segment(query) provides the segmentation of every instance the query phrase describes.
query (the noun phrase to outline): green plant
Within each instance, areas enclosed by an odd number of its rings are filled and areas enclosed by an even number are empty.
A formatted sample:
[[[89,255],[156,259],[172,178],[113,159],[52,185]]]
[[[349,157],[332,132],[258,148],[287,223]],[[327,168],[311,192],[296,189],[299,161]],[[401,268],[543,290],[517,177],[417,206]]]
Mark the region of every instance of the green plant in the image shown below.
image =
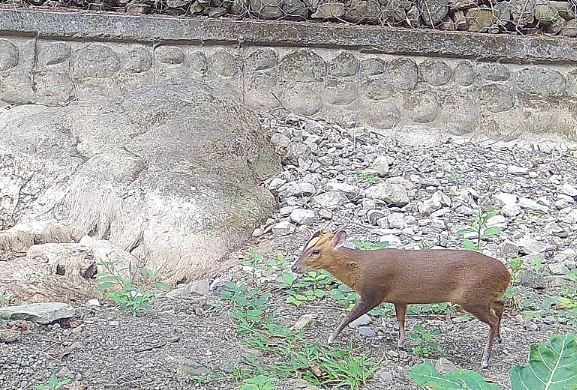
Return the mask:
[[[155,290],[164,290],[169,287],[160,281],[160,277],[158,272],[152,271],[143,265],[138,265],[136,276],[124,277],[111,261],[104,261],[98,264],[105,271],[97,274],[97,286],[98,290],[104,292],[106,296],[119,306],[123,310],[129,311],[134,315],[147,309],[154,294]]]
[[[495,216],[499,213],[499,210],[494,210],[485,212],[479,209],[471,225],[459,231],[458,234],[464,237],[463,245],[465,249],[481,252],[485,248],[484,241],[501,233],[502,229],[501,227],[488,227],[487,224],[489,219]],[[475,240],[464,238],[470,234],[474,234]]]
[[[269,298],[269,294],[263,293],[258,289],[251,289],[244,283],[239,284],[232,282],[228,282],[223,288],[220,293],[221,299],[231,302],[234,308],[232,315],[239,323],[243,332],[250,332],[256,323],[260,322],[264,316]]]
[[[545,343],[531,345],[528,365],[515,365],[511,371],[511,390],[572,390],[577,389],[577,334],[567,334],[565,335],[554,335]],[[436,390],[489,390],[502,389],[498,385],[490,383],[477,372],[466,370],[460,370],[442,375],[430,363],[423,363],[413,366],[408,372],[408,376],[421,387]]]
[[[518,275],[521,270],[522,270],[524,263],[524,259],[517,257],[518,258],[511,259],[509,262],[509,267],[511,271],[512,275],[512,284],[516,284],[518,280]]]
[[[531,345],[528,365],[522,366],[514,366],[511,372],[511,385],[513,390],[529,389],[534,390],[572,390],[577,388],[577,334],[554,335],[546,343]]]
[[[437,327],[431,331],[428,330],[422,325],[418,323],[408,335],[409,338],[415,341],[415,344],[412,349],[412,353],[416,356],[421,357],[428,357],[432,355],[441,354],[443,350],[438,340],[439,336],[443,333]]]
[[[461,178],[461,174],[455,170],[450,170],[449,173],[448,180],[451,182],[458,182]]]
[[[277,381],[277,378],[271,377],[264,375],[257,375],[257,376],[250,378],[244,380],[240,388],[242,390],[275,390],[275,385]]]
[[[10,296],[4,294],[0,294],[0,306],[2,306],[9,303],[10,301]]]
[[[71,383],[71,380],[66,378],[62,379],[59,379],[56,375],[52,374],[49,378],[48,383],[44,384],[37,385],[34,390],[58,390]]]
[[[382,242],[376,243],[368,241],[360,240],[354,240],[353,243],[356,249],[363,250],[372,250],[383,249],[387,247],[388,246],[388,242]]]
[[[362,172],[358,174],[360,179],[361,180],[370,184],[376,184],[380,182],[380,180],[375,173],[369,172]]]
[[[311,271],[298,280],[292,273],[284,272],[282,275],[282,288],[289,290],[289,295],[286,299],[287,303],[292,304],[298,307],[304,303],[316,301],[324,298],[327,294],[327,292],[332,284],[336,283],[336,280],[329,274],[323,271]]]
[[[488,382],[483,376],[476,372],[465,370],[459,370],[445,374],[441,374],[434,366],[428,363],[422,363],[414,366],[407,373],[408,377],[421,387],[436,390],[464,390],[468,389],[483,390],[497,390],[500,386]]]

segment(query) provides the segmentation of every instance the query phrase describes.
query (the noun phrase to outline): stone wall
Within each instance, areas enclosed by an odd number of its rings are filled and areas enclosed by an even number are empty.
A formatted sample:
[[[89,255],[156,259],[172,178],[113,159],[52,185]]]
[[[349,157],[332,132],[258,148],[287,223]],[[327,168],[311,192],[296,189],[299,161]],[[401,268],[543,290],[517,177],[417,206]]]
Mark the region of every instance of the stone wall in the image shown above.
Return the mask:
[[[500,36],[464,33],[422,32],[365,27],[247,22],[139,17],[138,27],[132,28],[133,17],[120,16],[0,10],[0,105],[38,104],[61,105],[74,100],[86,100],[98,96],[123,95],[141,86],[170,79],[203,78],[228,87],[254,109],[269,112],[281,110],[334,120],[346,125],[362,125],[399,130],[408,135],[432,129],[461,135],[476,132],[513,136],[520,133],[555,133],[577,139],[577,48],[572,40]],[[299,41],[299,33],[308,37]]]

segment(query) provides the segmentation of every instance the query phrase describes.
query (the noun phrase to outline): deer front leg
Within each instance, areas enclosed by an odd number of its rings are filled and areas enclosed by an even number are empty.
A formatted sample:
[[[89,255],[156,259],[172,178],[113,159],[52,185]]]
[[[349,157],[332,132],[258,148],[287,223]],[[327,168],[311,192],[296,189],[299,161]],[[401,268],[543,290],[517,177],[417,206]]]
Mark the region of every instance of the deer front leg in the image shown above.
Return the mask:
[[[339,325],[331,335],[328,340],[328,344],[331,344],[347,325],[358,318],[364,314],[368,312],[378,305],[380,301],[371,300],[369,304],[364,300],[361,299],[354,307],[351,311],[342,321]]]

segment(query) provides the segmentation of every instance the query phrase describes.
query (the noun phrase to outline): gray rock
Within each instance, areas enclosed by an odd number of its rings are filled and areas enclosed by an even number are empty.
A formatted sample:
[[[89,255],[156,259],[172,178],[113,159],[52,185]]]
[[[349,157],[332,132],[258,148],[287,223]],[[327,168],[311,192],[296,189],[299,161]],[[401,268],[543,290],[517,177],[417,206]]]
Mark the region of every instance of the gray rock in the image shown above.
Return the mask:
[[[388,83],[402,90],[410,90],[414,89],[418,81],[418,68],[415,62],[406,58],[396,58],[387,65],[385,71],[385,76]]]
[[[96,78],[104,78],[109,77],[116,73],[120,68],[120,58],[114,50],[107,46],[102,44],[92,43],[75,52],[72,61],[73,74],[75,78],[85,78],[89,77]]]
[[[459,367],[449,360],[443,357],[441,357],[436,361],[435,366],[438,371],[443,374],[448,374],[446,373],[454,372],[460,369]]]
[[[536,0],[510,0],[511,8],[511,12],[513,19],[513,23],[519,27],[523,27],[529,24],[534,22],[535,18],[534,17],[535,10]]]
[[[515,257],[519,254],[520,248],[512,242],[508,241],[505,241],[505,242],[501,244],[500,250],[503,257],[512,258],[510,257]]]
[[[332,209],[337,208],[348,202],[348,198],[342,192],[338,191],[330,191],[325,193],[315,196],[311,198],[310,205],[313,207]]]
[[[452,71],[450,67],[443,61],[435,59],[428,59],[419,64],[419,72],[423,80],[429,84],[435,86],[441,86],[447,84],[451,79],[452,75]]]
[[[360,64],[356,57],[352,54],[347,52],[341,52],[335,57],[329,67],[329,73],[334,77],[347,77],[356,75],[359,72]]]
[[[338,191],[342,192],[350,198],[351,198],[357,195],[359,191],[358,187],[355,186],[350,184],[330,181],[326,185],[326,189],[329,191]]]
[[[572,19],[567,21],[561,30],[560,35],[567,37],[577,37],[577,19]]]
[[[298,331],[303,329],[310,325],[317,317],[317,315],[315,314],[302,314],[292,327],[294,329]]]
[[[565,275],[569,273],[570,272],[566,265],[564,264],[557,263],[553,263],[548,265],[549,269],[553,275]]]
[[[272,229],[273,234],[280,236],[288,235],[294,232],[294,226],[289,223],[291,222],[287,221],[281,221],[273,226]]]
[[[497,84],[487,84],[479,88],[479,97],[484,106],[491,112],[496,113],[507,111],[514,107],[515,100],[514,96],[509,88],[503,85]]]
[[[381,371],[379,371],[378,376],[382,381],[388,383],[388,382],[392,382],[394,380],[394,376],[392,372],[391,371],[383,370]]]
[[[326,2],[318,5],[317,10],[311,16],[311,18],[316,19],[331,19],[343,17],[345,14],[345,7],[344,3],[338,2]]]
[[[505,66],[500,64],[484,64],[480,69],[480,73],[484,79],[491,81],[505,81],[509,79],[510,75],[509,69]]]
[[[521,270],[518,275],[518,283],[522,286],[534,289],[545,289],[547,285],[547,282],[544,277],[531,270]]]
[[[493,27],[495,23],[495,16],[493,12],[490,8],[472,8],[465,11],[465,15],[468,25],[468,31],[473,32],[493,32]]]
[[[290,214],[290,219],[294,222],[300,225],[311,225],[315,223],[317,219],[315,212],[311,210],[303,209],[294,209]]]
[[[290,138],[283,134],[279,133],[276,133],[271,136],[271,143],[276,146],[283,147],[287,147],[291,144]]]
[[[516,244],[521,252],[527,255],[539,254],[544,252],[547,247],[547,244],[539,241],[529,235],[525,235],[520,239],[516,243]]]
[[[362,75],[371,76],[381,74],[384,72],[384,62],[382,59],[373,57],[362,60],[360,67]]]
[[[371,327],[367,326],[359,326],[358,329],[359,335],[363,337],[370,338],[376,337],[377,333],[373,331]]]
[[[37,303],[18,306],[11,306],[0,308],[0,319],[11,320],[24,320],[46,325],[62,319],[66,319],[74,317],[76,313],[74,308],[65,303],[55,302],[51,302],[47,303]]]
[[[460,61],[457,65],[454,70],[454,81],[458,84],[464,86],[468,86],[473,84],[475,80],[475,71],[472,65],[469,61]]]
[[[548,212],[549,211],[549,207],[542,205],[531,199],[527,198],[520,198],[519,200],[519,204],[522,208],[527,209],[544,212]]]
[[[565,78],[556,70],[547,69],[538,67],[533,67],[529,68],[525,68],[517,72],[516,83],[519,90],[528,94],[550,97],[560,97],[565,93],[566,85]]]
[[[369,222],[373,225],[377,225],[379,220],[385,217],[385,213],[380,210],[369,210],[366,215]]]
[[[0,39],[0,71],[5,71],[9,69],[13,68],[18,65],[19,59],[19,51],[17,47],[11,42],[5,39]]]
[[[360,327],[369,325],[372,321],[371,317],[366,314],[364,314],[357,319],[351,322],[348,326],[351,328],[358,328]]]
[[[396,206],[401,207],[407,205],[410,201],[407,190],[403,185],[386,181],[386,182],[374,185],[368,188],[364,192],[364,196],[372,199],[381,200],[385,202],[391,206]]]
[[[447,16],[449,9],[449,0],[420,0],[421,9],[425,9],[428,11],[421,14],[421,18],[423,19],[424,23],[430,26],[435,26],[441,23],[443,19]]]

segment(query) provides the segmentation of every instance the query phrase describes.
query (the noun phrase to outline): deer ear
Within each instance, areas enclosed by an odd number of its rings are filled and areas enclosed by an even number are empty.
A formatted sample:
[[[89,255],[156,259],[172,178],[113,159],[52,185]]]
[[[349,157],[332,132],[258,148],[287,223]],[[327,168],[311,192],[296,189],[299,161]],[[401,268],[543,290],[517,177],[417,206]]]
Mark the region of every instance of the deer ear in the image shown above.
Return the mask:
[[[333,244],[334,248],[338,248],[342,246],[346,243],[347,237],[347,233],[343,230],[336,232],[333,239]]]

